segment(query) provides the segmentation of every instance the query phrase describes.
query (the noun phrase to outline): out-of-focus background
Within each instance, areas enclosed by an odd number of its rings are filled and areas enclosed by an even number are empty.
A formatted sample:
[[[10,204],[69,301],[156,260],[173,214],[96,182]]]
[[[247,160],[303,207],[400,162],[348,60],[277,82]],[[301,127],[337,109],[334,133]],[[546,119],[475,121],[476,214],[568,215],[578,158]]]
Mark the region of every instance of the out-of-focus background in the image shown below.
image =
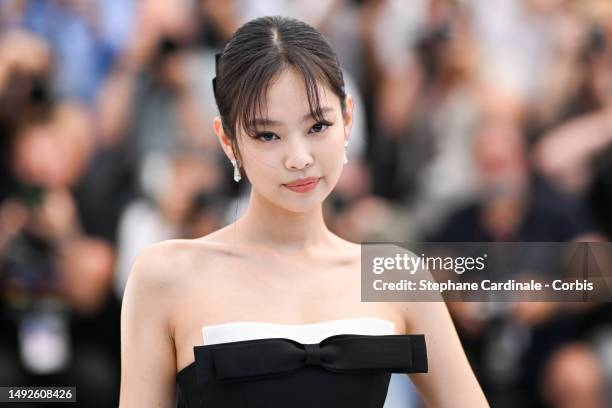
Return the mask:
[[[216,112],[211,86],[215,55],[239,25],[258,16],[276,14],[295,16],[319,28],[334,46],[344,70],[347,89],[356,98],[355,121],[343,176],[325,206],[326,220],[334,232],[352,241],[535,241],[610,240],[612,226],[612,0],[2,0],[0,12],[0,385],[77,385],[79,407],[117,407],[119,384],[119,330],[120,302],[131,263],[142,247],[164,239],[199,237],[235,220],[243,210],[249,187],[233,183],[231,166],[221,151],[210,124]],[[511,304],[477,303],[449,304],[468,357],[493,407],[590,408],[612,406],[612,308],[605,304],[530,303]]]

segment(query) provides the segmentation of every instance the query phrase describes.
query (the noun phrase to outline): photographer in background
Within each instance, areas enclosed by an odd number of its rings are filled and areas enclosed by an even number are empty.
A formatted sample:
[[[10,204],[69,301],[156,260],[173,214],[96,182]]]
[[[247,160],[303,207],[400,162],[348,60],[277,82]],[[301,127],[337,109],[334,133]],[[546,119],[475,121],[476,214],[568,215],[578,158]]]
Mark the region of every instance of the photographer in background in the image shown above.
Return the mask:
[[[80,105],[56,100],[51,92],[50,77],[52,62],[45,40],[17,30],[4,35],[0,44],[0,123],[2,143],[2,190],[0,194],[0,286],[3,312],[0,324],[5,334],[0,339],[0,383],[34,386],[75,385],[79,390],[79,402],[92,406],[113,406],[118,390],[118,304],[109,294],[115,252],[108,241],[95,236],[82,221],[89,210],[83,203],[82,181],[91,173],[91,162],[94,146],[90,117]]]

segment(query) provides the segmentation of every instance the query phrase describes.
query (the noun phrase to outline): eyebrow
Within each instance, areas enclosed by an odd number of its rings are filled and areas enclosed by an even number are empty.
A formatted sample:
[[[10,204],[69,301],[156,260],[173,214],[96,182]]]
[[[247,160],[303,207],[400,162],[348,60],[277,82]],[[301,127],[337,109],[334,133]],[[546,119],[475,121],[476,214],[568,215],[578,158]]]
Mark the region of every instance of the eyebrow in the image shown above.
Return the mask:
[[[262,118],[255,118],[252,123],[256,126],[258,125],[263,126],[278,126],[283,125],[283,122],[278,120]],[[307,113],[302,117],[301,121],[302,123],[313,117],[311,113]],[[320,112],[324,113],[333,112],[333,108],[329,107],[322,107]]]

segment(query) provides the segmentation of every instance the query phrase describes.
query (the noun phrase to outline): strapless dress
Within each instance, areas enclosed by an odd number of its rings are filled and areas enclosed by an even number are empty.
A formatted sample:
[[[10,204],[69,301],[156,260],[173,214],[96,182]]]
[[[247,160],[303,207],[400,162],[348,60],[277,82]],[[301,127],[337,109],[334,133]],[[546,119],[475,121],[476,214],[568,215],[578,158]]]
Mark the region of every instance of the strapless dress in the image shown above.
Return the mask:
[[[194,362],[177,372],[177,408],[289,408],[339,408],[382,408],[387,394],[391,373],[427,373],[427,356],[424,334],[403,335],[393,334],[394,323],[376,318],[350,318],[311,324],[293,325],[253,322],[238,322],[202,327],[204,345],[194,346]]]

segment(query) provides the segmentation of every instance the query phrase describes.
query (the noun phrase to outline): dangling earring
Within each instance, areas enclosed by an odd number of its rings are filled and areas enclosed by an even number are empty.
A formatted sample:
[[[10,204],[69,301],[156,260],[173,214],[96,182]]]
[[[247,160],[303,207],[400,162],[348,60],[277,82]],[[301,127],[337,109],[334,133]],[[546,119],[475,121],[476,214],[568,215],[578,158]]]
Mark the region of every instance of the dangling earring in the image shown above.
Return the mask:
[[[232,159],[231,162],[233,166],[234,171],[233,176],[234,181],[238,183],[241,179],[241,176],[239,168],[237,163],[235,159]]]
[[[344,155],[343,164],[347,164],[348,163],[347,152],[348,141],[346,141],[344,145]]]

